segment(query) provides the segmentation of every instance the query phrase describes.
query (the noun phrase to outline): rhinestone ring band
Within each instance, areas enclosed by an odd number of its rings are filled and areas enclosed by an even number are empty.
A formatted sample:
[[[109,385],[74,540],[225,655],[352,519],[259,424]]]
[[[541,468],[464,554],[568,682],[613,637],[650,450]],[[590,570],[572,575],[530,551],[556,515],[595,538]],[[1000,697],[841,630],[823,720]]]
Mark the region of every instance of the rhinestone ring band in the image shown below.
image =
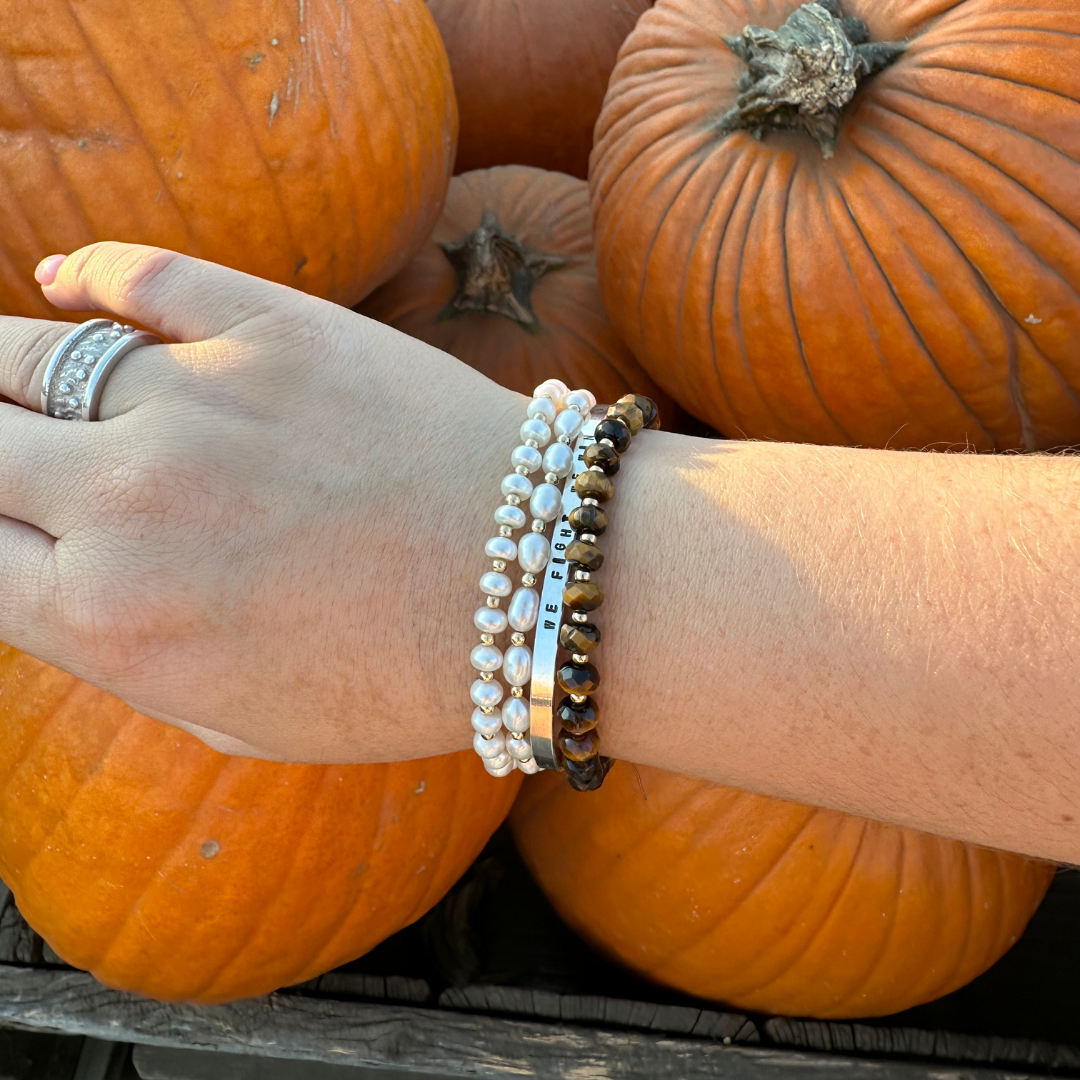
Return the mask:
[[[92,319],[74,328],[55,349],[46,368],[41,391],[41,410],[46,415],[64,420],[97,421],[100,401],[106,380],[120,360],[135,348],[162,342],[156,335],[106,319]]]

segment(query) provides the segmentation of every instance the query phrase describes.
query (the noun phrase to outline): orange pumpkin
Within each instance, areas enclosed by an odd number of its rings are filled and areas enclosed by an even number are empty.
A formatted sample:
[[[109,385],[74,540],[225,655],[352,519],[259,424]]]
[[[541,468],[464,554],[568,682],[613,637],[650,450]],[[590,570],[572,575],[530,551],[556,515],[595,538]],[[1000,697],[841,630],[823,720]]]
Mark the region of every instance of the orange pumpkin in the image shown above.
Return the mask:
[[[471,172],[452,179],[443,214],[433,234],[406,269],[360,304],[358,311],[450,353],[506,387],[527,394],[545,378],[558,377],[572,386],[586,386],[602,401],[614,401],[629,390],[652,396],[660,393],[610,325],[599,292],[592,249],[587,184],[566,175],[520,166]],[[671,427],[671,403],[662,393],[658,402],[666,427]]]
[[[562,171],[585,178],[596,120],[619,47],[651,0],[545,0],[489,0],[427,0],[446,45],[461,116],[461,127],[456,172],[507,164],[521,164]]]
[[[428,911],[467,868],[509,809],[517,784],[488,778],[472,751],[404,763],[354,766],[290,765],[223,756],[186,733],[141,715],[103,692],[4,645],[0,650],[0,875],[13,891],[21,913],[61,957],[110,986],[166,1000],[217,1002],[260,994],[309,978],[356,957]]]
[[[835,1018],[888,1014],[931,1000],[963,985],[989,967],[1017,940],[1050,884],[1055,869],[1048,864],[855,817],[746,793],[654,769],[618,763],[599,791],[585,796],[572,791],[561,776],[546,773],[525,783],[510,820],[524,860],[560,915],[591,944],[645,976],[695,995],[765,1012]]]
[[[683,405],[730,436],[893,447],[1044,448],[1080,442],[1080,6],[1071,0],[1003,4],[993,0],[839,0],[805,7],[797,0],[659,0],[625,41],[599,121],[590,172],[600,281],[611,319],[647,369]],[[815,34],[852,59],[847,84],[789,76],[779,54]],[[775,30],[787,21],[786,45],[748,24]],[[765,77],[756,82],[737,48]]]
[[[353,0],[342,4],[268,0],[157,0],[148,4],[42,1],[29,7],[9,1],[0,4],[0,104],[6,135],[0,145],[0,313],[55,318],[32,277],[42,256],[105,239],[163,245],[344,303],[353,303],[404,265],[438,218],[455,151],[456,111],[446,54],[423,0]]]

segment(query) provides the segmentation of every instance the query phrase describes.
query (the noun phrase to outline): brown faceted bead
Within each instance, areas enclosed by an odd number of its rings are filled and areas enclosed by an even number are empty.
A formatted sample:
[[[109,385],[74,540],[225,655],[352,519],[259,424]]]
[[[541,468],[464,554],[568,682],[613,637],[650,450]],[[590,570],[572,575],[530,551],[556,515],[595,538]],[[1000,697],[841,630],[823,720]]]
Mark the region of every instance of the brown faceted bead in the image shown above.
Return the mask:
[[[608,408],[607,416],[620,419],[627,425],[632,436],[640,432],[644,425],[644,417],[636,402],[621,402]]]
[[[584,463],[590,468],[599,466],[606,475],[611,476],[618,472],[620,465],[620,457],[617,451],[611,446],[604,443],[593,443],[585,449],[583,457]]]
[[[603,534],[606,529],[608,522],[606,512],[598,506],[578,506],[568,514],[568,523],[575,532],[587,532],[597,536]]]
[[[577,734],[582,734],[591,730],[596,727],[598,720],[598,709],[591,697],[580,703],[575,702],[568,696],[562,699],[556,709],[556,716],[564,730]]]
[[[603,600],[603,592],[600,586],[593,582],[573,582],[566,587],[563,592],[563,601],[566,606],[575,611],[592,611],[599,607]]]
[[[600,643],[601,637],[599,628],[591,623],[576,623],[568,622],[561,626],[559,634],[559,644],[568,651],[578,654],[586,654],[590,652]]]
[[[610,766],[606,764],[610,759],[598,756],[579,762],[569,758],[564,758],[563,764],[570,786],[575,790],[581,792],[597,791],[601,786]]]
[[[567,547],[564,554],[568,562],[579,564],[591,571],[599,570],[604,560],[603,552],[596,546],[578,539],[571,542]]]
[[[606,502],[612,498],[615,490],[612,482],[609,477],[600,472],[589,470],[580,474],[574,482],[574,491],[582,499],[593,498],[601,502]]]
[[[595,427],[595,438],[598,443],[605,439],[609,440],[617,451],[622,453],[629,447],[631,439],[630,429],[620,418],[606,418]]]
[[[660,427],[660,421],[658,408],[652,399],[643,395],[628,394],[618,399],[618,404],[633,403],[641,410],[645,428],[655,429]]]
[[[576,736],[564,730],[558,733],[557,741],[565,759],[578,762],[585,761],[599,756],[599,739],[596,731],[589,731]]]
[[[592,693],[599,687],[600,679],[597,668],[592,663],[580,664],[569,662],[560,665],[556,672],[556,679],[561,688],[568,694],[586,695]]]

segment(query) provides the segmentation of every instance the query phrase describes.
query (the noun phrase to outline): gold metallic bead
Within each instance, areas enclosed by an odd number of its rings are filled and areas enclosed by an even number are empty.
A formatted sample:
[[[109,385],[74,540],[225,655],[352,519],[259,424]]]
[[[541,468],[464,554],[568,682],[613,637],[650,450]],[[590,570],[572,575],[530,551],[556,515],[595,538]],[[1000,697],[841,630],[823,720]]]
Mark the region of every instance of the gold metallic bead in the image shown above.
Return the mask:
[[[530,473],[527,467],[523,465],[520,465],[515,468],[515,470],[519,475],[526,476]]]
[[[580,704],[588,700],[588,695],[570,694],[570,697],[573,702]]]
[[[581,500],[581,504],[585,506],[598,506],[599,504],[598,500],[594,498],[588,497]]]
[[[505,570],[507,565],[505,561],[501,559],[494,559],[493,562],[493,570],[497,572],[501,572]]]
[[[532,521],[531,528],[532,532],[541,534],[545,532],[546,524],[542,519],[537,518]]]
[[[589,662],[589,656],[582,654],[572,654],[574,662],[580,664],[584,664]]]
[[[546,473],[545,476],[545,482],[552,484],[557,484],[559,477],[554,473]]]
[[[523,687],[519,686],[512,686],[511,689],[511,696],[514,697],[519,698],[523,697],[524,693]]]
[[[500,598],[493,596],[487,596],[487,606],[494,608],[498,608],[500,605]]]
[[[501,525],[498,530],[499,536],[507,538],[512,537],[513,531],[510,526]]]
[[[514,646],[521,646],[525,644],[526,639],[524,634],[520,632],[515,632],[511,637],[511,641]]]
[[[596,535],[591,533],[584,532],[578,535],[579,540],[587,544],[595,544],[597,539]]]
[[[519,506],[521,501],[520,497],[515,494],[511,494],[506,496],[506,503],[512,506]]]
[[[485,671],[480,673],[480,679],[485,682],[491,682],[494,678],[494,673]]]
[[[571,613],[572,621],[579,624],[587,622],[589,618],[589,613],[582,611],[575,611]]]
[[[486,715],[490,715],[496,712],[498,708],[497,706],[482,706],[481,708],[483,713]]]
[[[535,584],[536,580],[535,576],[531,573],[524,573],[521,580],[523,585],[527,586],[531,586]]]
[[[589,571],[575,571],[574,576],[574,580],[582,582],[587,582],[591,580],[590,573]]]
[[[487,633],[482,633],[481,636],[481,643],[485,645],[493,645],[495,640],[494,635]]]

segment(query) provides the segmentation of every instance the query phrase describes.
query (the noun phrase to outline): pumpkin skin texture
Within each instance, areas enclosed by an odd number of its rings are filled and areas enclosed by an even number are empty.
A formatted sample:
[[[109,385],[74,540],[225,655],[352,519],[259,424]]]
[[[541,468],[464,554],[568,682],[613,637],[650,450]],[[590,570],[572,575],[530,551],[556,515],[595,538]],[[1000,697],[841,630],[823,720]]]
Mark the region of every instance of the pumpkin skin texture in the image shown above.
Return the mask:
[[[32,276],[39,259],[104,239],[158,245],[216,262],[350,305],[403,266],[438,218],[455,153],[456,111],[446,53],[423,0],[308,0],[157,0],[151,4],[42,2],[32,8],[6,1],[0,9],[0,313],[56,319]]]
[[[673,405],[646,374],[615,331],[605,313],[596,278],[587,185],[567,175],[513,165],[468,173],[452,179],[443,214],[432,236],[405,270],[370,296],[357,310],[449,353],[508,388],[527,395],[546,378],[560,378],[572,387],[586,386],[602,401],[612,402],[629,391],[656,397],[665,427],[672,427]],[[477,310],[452,311],[452,305],[461,287],[458,273],[440,244],[458,245],[478,228],[486,212],[492,214],[503,232],[542,260],[527,298],[529,311],[507,306],[504,312]],[[535,317],[527,326],[513,315]]]
[[[88,970],[106,985],[162,999],[213,1003],[261,994],[310,978],[362,954],[433,907],[472,861],[508,811],[518,785],[489,778],[472,751],[397,764],[330,766],[280,764],[221,755],[186,733],[136,713],[116,698],[6,646],[0,648],[0,875],[13,891],[22,915],[69,964]]]
[[[461,119],[456,172],[517,163],[586,177],[595,124],[619,47],[651,0],[531,0],[427,0],[447,48]]]
[[[1047,448],[1080,442],[1080,6],[1068,0],[1005,4],[995,0],[842,0],[843,15],[863,19],[874,42],[908,40],[897,61],[863,81],[844,112],[834,156],[826,159],[815,140],[802,132],[724,133],[717,126],[738,96],[737,82],[748,67],[722,41],[752,23],[775,30],[797,9],[796,0],[660,0],[625,41],[598,123],[590,173],[600,283],[611,319],[647,369],[680,403],[727,435],[871,447]]]
[[[863,819],[738,791],[651,768],[618,763],[599,790],[584,800],[556,774],[541,774],[525,784],[510,817],[516,842],[528,867],[560,915],[593,946],[653,980],[705,998],[763,1012],[833,1018],[886,1015],[933,999],[960,987],[989,967],[1016,941],[1047,890],[1055,872],[1052,865]]]

